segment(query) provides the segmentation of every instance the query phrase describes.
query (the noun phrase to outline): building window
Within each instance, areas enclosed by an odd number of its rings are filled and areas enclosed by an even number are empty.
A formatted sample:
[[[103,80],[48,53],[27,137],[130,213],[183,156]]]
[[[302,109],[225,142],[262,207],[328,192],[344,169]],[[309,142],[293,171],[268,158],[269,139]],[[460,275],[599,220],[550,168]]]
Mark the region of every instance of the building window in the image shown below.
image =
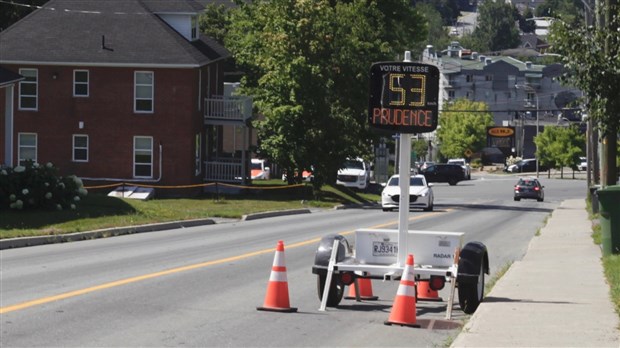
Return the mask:
[[[466,82],[470,83],[473,82],[473,75],[471,74],[467,74],[466,77]]]
[[[153,111],[154,87],[153,72],[136,71],[135,74],[135,90],[134,107],[134,111],[138,113],[152,113]]]
[[[448,93],[448,98],[451,100],[455,98],[455,91],[453,90],[449,90]]]
[[[198,38],[198,21],[196,16],[191,16],[191,40],[197,40]]]
[[[25,161],[30,160],[37,162],[37,133],[18,133],[18,141],[19,145],[18,150],[18,161],[19,165],[24,165]]]
[[[88,162],[88,153],[89,139],[87,135],[73,135],[73,155],[72,160],[75,162]]]
[[[509,75],[508,78],[508,86],[515,86],[517,84],[517,80],[515,75]]]
[[[527,92],[527,97],[526,97],[528,102],[531,103],[535,103],[536,101],[536,93],[531,92]]]
[[[493,81],[493,75],[485,75],[485,81]]]
[[[80,97],[89,97],[89,74],[88,70],[74,70],[74,79],[73,96]]]
[[[134,139],[134,177],[141,178],[152,178],[153,156],[153,138],[151,137],[136,136]]]
[[[19,110],[38,110],[38,69],[19,69],[19,74],[26,78],[19,83]]]
[[[456,81],[456,76],[454,75],[448,75],[448,81],[449,85],[454,85]]]

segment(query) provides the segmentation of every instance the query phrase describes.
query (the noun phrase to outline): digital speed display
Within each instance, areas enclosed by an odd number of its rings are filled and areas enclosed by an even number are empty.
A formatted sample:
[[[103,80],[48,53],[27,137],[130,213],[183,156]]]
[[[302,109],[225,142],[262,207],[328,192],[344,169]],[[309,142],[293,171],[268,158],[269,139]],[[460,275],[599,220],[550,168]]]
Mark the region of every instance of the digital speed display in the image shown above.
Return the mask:
[[[370,126],[376,129],[401,133],[419,133],[432,132],[437,128],[438,120],[439,70],[436,66],[426,64],[407,62],[383,62],[372,64],[370,71],[370,89],[368,118]]]

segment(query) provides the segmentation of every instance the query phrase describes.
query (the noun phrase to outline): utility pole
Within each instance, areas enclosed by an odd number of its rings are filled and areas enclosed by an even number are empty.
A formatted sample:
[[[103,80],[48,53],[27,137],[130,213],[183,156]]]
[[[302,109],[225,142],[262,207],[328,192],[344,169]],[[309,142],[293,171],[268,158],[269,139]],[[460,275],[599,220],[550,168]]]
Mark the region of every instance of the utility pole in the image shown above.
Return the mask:
[[[603,136],[602,142],[603,154],[603,169],[602,186],[615,185],[618,179],[616,159],[617,155],[617,135],[618,129],[610,129]],[[599,30],[605,30],[606,32],[615,33],[618,29],[618,22],[613,20],[613,15],[618,13],[618,0],[606,0],[604,24]],[[619,48],[613,46],[608,36],[605,43],[605,52],[607,57],[617,56]]]

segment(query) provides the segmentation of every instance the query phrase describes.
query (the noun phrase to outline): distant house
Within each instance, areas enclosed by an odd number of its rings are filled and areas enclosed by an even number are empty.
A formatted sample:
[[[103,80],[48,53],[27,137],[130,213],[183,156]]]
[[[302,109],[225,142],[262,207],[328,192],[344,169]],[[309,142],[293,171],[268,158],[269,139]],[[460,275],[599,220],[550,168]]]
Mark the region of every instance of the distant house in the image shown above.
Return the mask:
[[[447,49],[439,52],[429,45],[423,53],[422,62],[438,66],[440,73],[440,108],[454,100],[462,98],[487,104],[496,124],[502,126],[517,126],[517,150],[525,156],[533,156],[534,147],[531,138],[535,133],[537,119],[541,127],[548,125],[556,125],[561,114],[566,112],[565,108],[570,102],[574,102],[582,93],[576,88],[564,85],[558,80],[564,69],[560,63],[547,65],[535,64],[531,61],[522,61],[509,56],[497,55],[485,55],[465,49],[456,41],[451,43]]]
[[[521,42],[520,47],[523,48],[532,49],[538,52],[543,53],[550,47],[549,43],[544,40],[536,34],[521,34]]]
[[[15,165],[29,159],[41,163],[52,162],[65,174],[75,174],[88,183],[132,182],[172,187],[214,181],[245,182],[249,176],[248,140],[251,136],[248,121],[252,116],[252,102],[249,97],[225,95],[223,62],[231,56],[223,46],[199,33],[198,15],[204,8],[194,0],[51,0],[42,7],[0,33],[0,66],[13,74],[22,76],[11,96],[8,88],[0,88],[0,103],[4,125],[12,115],[12,139],[0,154],[0,163]],[[232,128],[240,139],[239,155],[231,156],[224,151],[225,136]]]

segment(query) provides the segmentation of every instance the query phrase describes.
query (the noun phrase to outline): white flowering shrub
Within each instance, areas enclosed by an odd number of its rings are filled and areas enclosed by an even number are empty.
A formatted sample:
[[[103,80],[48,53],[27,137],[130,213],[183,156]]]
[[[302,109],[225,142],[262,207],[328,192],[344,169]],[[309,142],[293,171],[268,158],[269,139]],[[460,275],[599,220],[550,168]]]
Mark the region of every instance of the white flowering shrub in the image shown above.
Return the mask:
[[[28,160],[23,166],[0,168],[0,209],[48,209],[53,210],[76,209],[76,205],[88,194],[80,179],[73,175],[64,177],[58,175],[58,170],[51,162],[43,166]]]
[[[509,166],[518,162],[522,160],[522,157],[515,157],[511,156],[506,159],[506,165]]]

